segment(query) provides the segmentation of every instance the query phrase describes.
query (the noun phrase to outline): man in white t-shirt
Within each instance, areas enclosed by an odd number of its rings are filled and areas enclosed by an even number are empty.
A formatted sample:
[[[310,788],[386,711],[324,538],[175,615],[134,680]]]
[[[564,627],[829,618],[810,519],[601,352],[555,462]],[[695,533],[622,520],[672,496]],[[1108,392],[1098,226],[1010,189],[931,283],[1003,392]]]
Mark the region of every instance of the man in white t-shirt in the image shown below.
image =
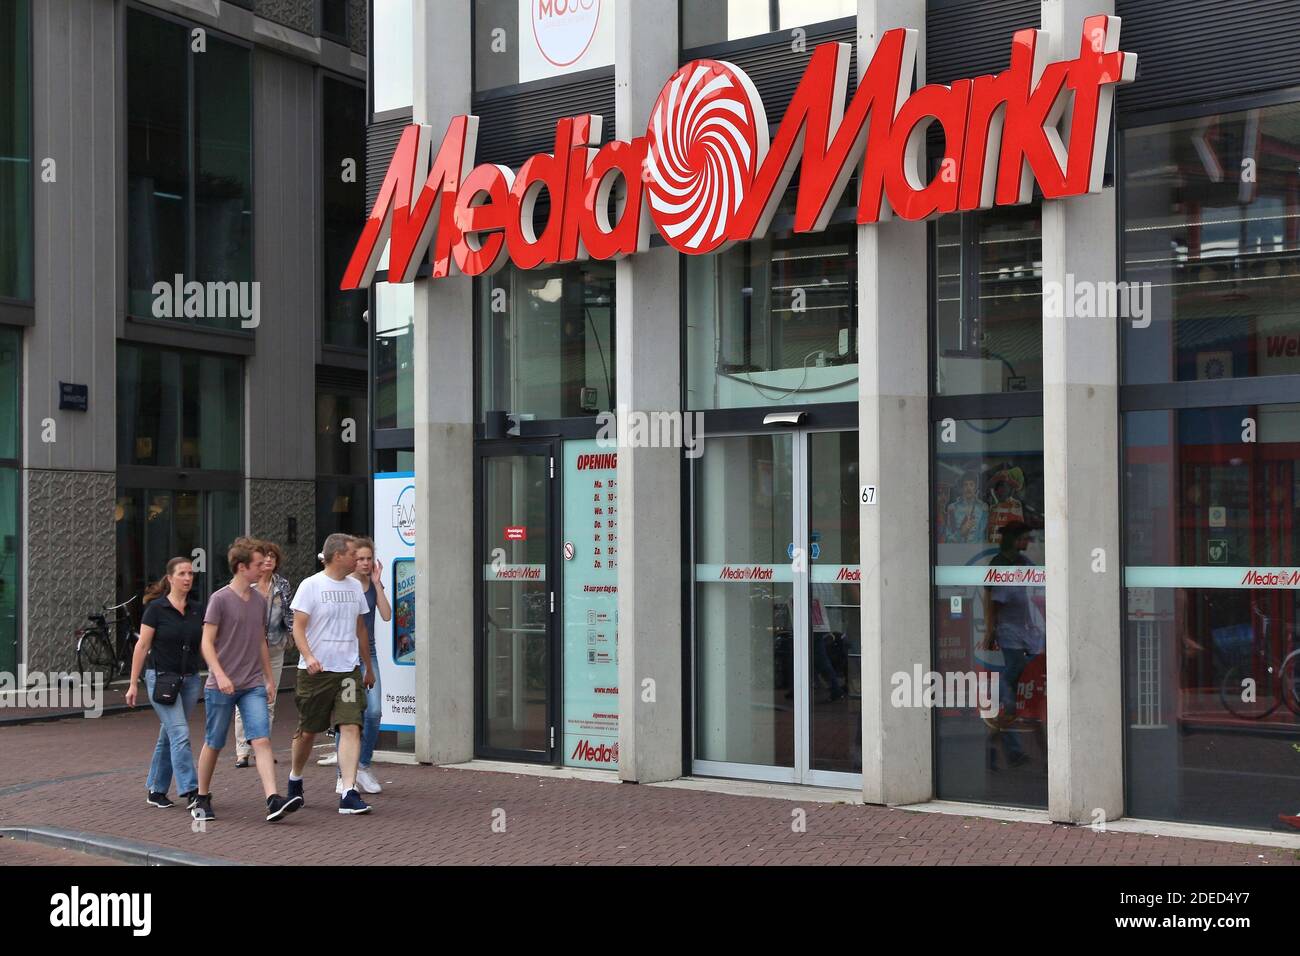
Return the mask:
[[[371,810],[354,788],[360,748],[360,731],[364,718],[366,689],[375,685],[365,620],[368,605],[363,587],[351,574],[357,561],[354,538],[344,534],[332,534],[326,539],[321,557],[325,569],[300,583],[291,605],[294,615],[294,641],[300,655],[296,691],[299,725],[294,740],[288,790],[290,797],[303,798],[302,771],[312,751],[315,735],[337,725],[339,736],[338,753],[343,792],[338,804],[340,814],[364,814]]]

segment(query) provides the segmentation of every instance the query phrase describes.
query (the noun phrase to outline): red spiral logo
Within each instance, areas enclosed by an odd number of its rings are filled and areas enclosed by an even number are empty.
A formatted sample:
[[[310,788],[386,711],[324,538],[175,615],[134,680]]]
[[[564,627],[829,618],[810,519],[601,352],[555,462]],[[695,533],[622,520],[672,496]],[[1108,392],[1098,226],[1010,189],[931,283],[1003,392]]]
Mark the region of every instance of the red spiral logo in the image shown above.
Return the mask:
[[[742,69],[723,61],[700,59],[683,65],[669,78],[655,103],[647,130],[646,185],[651,216],[668,243],[685,254],[711,253],[727,242],[729,222],[744,199],[769,146],[767,118],[756,87]]]

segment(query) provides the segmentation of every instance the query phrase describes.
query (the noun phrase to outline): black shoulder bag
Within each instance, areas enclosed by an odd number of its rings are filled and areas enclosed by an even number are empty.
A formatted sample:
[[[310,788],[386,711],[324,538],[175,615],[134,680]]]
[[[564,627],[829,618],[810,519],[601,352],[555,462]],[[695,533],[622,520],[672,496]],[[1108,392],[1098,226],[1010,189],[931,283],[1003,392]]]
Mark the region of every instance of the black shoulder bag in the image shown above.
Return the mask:
[[[156,671],[152,700],[161,705],[173,705],[177,700],[184,683],[188,652],[188,640],[183,640],[183,647],[180,673],[165,671]]]

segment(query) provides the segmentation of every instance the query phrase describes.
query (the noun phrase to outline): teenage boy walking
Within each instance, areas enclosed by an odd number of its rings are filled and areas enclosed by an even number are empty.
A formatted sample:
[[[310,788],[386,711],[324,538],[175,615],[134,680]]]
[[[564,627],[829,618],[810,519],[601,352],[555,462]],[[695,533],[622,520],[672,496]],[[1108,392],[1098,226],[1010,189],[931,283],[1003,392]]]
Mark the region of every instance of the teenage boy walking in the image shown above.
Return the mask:
[[[198,765],[198,795],[191,813],[196,820],[215,820],[210,785],[220,752],[225,746],[233,714],[237,707],[257,760],[258,771],[266,797],[266,820],[273,823],[302,805],[301,797],[284,798],[275,792],[274,764],[269,737],[268,701],[276,695],[266,637],[266,602],[253,586],[261,574],[264,553],[246,539],[238,539],[229,550],[227,557],[233,580],[210,597],[205,614],[201,650],[210,672],[205,688],[205,739]]]
[[[364,588],[351,574],[356,564],[355,539],[342,533],[328,536],[320,556],[325,569],[302,582],[292,602],[294,639],[300,655],[296,692],[299,726],[294,742],[288,789],[290,798],[303,799],[302,771],[311,754],[315,736],[333,726],[339,727],[338,762],[342,785],[338,813],[363,815],[371,810],[355,790],[366,689],[374,686],[375,678],[370,657],[365,620],[368,605]]]

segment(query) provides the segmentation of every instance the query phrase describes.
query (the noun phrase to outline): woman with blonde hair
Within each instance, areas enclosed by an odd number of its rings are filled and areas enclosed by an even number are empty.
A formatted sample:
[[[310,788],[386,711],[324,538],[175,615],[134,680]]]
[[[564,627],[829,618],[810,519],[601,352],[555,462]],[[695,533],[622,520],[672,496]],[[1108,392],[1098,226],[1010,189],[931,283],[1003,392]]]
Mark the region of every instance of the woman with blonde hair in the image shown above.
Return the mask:
[[[203,664],[201,648],[204,605],[191,594],[195,574],[189,557],[174,557],[167,563],[165,576],[146,590],[139,639],[134,652],[126,701],[129,707],[136,707],[139,678],[143,669],[147,692],[161,725],[147,780],[148,804],[159,809],[175,806],[166,796],[175,774],[178,795],[192,806],[198,790],[197,774],[189,734],[189,718],[203,690],[199,671]]]

